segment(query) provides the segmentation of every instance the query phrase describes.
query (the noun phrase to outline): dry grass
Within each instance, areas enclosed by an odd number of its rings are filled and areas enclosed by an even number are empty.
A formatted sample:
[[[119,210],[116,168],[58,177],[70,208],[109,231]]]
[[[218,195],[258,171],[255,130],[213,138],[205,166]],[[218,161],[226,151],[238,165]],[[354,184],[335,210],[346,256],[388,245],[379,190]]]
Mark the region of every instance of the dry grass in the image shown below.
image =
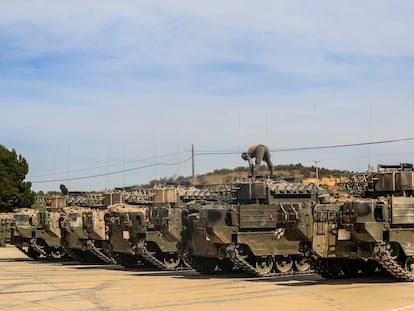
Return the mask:
[[[196,184],[219,184],[229,182],[248,181],[248,172],[232,172],[234,173],[222,174],[216,174],[205,176],[196,177]],[[315,178],[308,178],[303,180],[304,183],[311,184],[319,185],[331,190],[336,190],[336,179],[333,177],[324,177],[319,179],[319,181]],[[287,177],[285,172],[276,172],[278,175]],[[300,175],[295,176],[296,177],[304,177]],[[265,174],[269,174],[269,172],[264,172]]]

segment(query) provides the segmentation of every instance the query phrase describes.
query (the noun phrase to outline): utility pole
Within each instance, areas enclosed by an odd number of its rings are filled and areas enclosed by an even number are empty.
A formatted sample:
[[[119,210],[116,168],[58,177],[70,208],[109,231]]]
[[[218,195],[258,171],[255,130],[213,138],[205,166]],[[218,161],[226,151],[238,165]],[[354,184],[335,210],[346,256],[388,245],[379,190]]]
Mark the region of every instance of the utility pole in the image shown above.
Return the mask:
[[[319,182],[318,167],[318,163],[321,161],[314,160],[315,166],[316,179],[319,186]]]
[[[195,185],[195,166],[194,151],[194,144],[192,144],[192,184]]]

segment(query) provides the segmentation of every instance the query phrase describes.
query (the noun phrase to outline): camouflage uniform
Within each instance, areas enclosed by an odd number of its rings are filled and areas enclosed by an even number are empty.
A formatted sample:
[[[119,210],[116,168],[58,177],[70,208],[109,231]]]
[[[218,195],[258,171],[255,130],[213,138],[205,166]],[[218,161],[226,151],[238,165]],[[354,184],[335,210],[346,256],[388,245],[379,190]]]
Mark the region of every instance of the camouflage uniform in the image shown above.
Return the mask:
[[[271,175],[273,175],[273,165],[270,159],[271,155],[268,147],[262,144],[258,144],[251,146],[248,150],[241,155],[243,159],[248,161],[249,162],[249,166],[251,170],[251,176],[255,176],[260,165],[263,160],[266,162],[269,169]],[[255,158],[255,163],[253,166],[252,158]]]

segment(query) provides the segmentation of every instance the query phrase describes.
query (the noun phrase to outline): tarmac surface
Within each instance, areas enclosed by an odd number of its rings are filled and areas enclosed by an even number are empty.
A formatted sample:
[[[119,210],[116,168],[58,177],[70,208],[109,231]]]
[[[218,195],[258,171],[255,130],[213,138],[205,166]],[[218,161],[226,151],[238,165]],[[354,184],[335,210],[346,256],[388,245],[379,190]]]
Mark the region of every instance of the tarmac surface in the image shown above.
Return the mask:
[[[115,265],[90,265],[71,262],[56,263],[44,261],[35,261],[28,258],[13,246],[0,248],[0,310],[184,310],[200,311],[231,310],[280,310],[284,311],[297,310],[361,310],[414,311],[414,282],[398,282],[393,278],[384,276],[335,280],[325,280],[316,275],[278,278],[255,278],[240,274],[232,274],[208,276],[201,275],[193,271],[180,271],[174,272],[124,269]]]

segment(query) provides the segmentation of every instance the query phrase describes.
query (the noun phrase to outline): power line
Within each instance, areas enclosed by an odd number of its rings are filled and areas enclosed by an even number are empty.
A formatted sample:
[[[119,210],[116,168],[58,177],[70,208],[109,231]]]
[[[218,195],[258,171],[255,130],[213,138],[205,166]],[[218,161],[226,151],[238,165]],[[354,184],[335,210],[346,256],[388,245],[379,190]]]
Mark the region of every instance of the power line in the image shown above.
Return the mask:
[[[155,166],[173,166],[182,164],[191,160],[191,157],[188,158],[179,162],[171,163],[155,163],[142,166],[128,169],[126,169],[110,172],[99,174],[85,176],[61,179],[46,180],[32,181],[30,182],[35,183],[44,183],[57,182],[55,181],[61,182],[71,180],[77,180],[88,179],[118,174],[138,170]]]
[[[361,143],[345,144],[336,145],[320,146],[309,147],[293,148],[281,149],[271,150],[272,152],[276,152],[297,151],[309,150],[328,149],[358,146],[371,145],[382,144],[398,142],[405,141],[413,141],[414,139],[414,138],[405,138],[401,139],[385,140],[381,141],[365,142]]]
[[[147,157],[149,158],[138,159],[130,161],[125,162],[121,162],[107,165],[103,165],[94,167],[78,169],[76,169],[68,171],[63,171],[44,174],[34,175],[36,176],[29,176],[32,178],[51,176],[59,175],[63,174],[72,173],[82,172],[94,170],[99,169],[112,167],[129,164],[139,162],[150,161],[155,160],[155,157]],[[172,153],[157,156],[157,158],[163,158],[175,155],[177,155],[191,152],[191,150],[188,150],[184,151]]]
[[[391,143],[406,141],[413,141],[414,137],[410,138],[407,138],[387,140],[367,142],[358,143],[344,144],[334,145],[320,146],[300,147],[292,148],[272,149],[269,151],[274,152],[283,152],[298,151],[313,150],[328,149],[341,148],[359,146],[371,145]],[[240,152],[232,151],[202,151],[194,153],[197,155],[228,155],[237,154]]]
[[[48,176],[53,175],[53,180],[46,180],[32,181],[32,183],[45,183],[87,179],[112,175],[133,171],[156,166],[166,166],[179,165],[191,160],[193,157],[189,157],[184,160],[172,163],[154,163],[137,167],[98,174],[69,178],[56,179],[54,174],[59,174],[72,172],[78,172],[101,168],[108,168],[108,165],[95,167],[95,168],[82,169],[42,175],[32,176],[32,178],[35,177]],[[290,148],[276,149],[269,150],[272,152],[282,152],[297,151],[314,150],[327,149],[351,147],[369,145],[392,143],[406,141],[413,141],[414,137],[410,138],[406,138],[387,140],[357,143],[320,146]],[[239,154],[239,151],[200,151],[193,154],[196,156],[227,155]],[[110,165],[110,166],[114,166],[122,164],[148,160],[156,160],[156,156],[144,159],[131,161],[123,163]],[[159,156],[157,158],[167,157],[173,155],[181,154],[191,152],[191,150],[187,151],[183,151],[179,153],[172,153]]]
[[[330,162],[334,161],[338,161],[354,159],[363,159],[367,157],[364,155],[359,155],[357,156],[345,156],[347,157],[340,156],[333,158],[332,157],[326,158],[320,158],[320,161],[325,162],[329,161]],[[373,155],[372,158],[395,157],[398,156],[409,155],[413,155],[414,153],[414,152],[400,152],[398,153],[382,153]]]

